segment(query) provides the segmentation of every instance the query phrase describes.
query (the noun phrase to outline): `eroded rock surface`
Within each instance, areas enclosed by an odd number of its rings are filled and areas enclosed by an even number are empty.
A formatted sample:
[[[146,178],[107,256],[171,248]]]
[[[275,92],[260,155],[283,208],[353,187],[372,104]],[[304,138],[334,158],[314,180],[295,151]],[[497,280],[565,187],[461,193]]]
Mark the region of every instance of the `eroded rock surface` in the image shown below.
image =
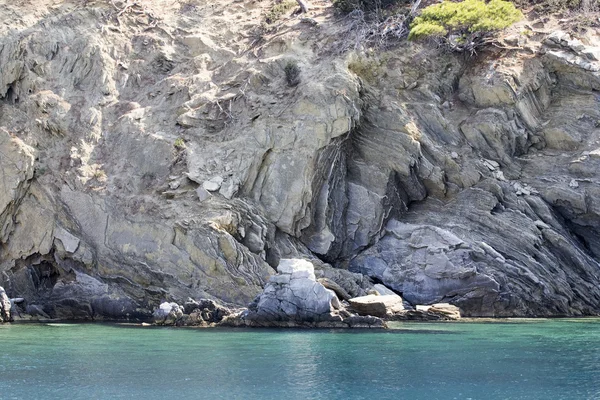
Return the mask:
[[[282,259],[277,269],[279,274],[270,278],[264,290],[246,310],[223,320],[222,325],[231,326],[272,327],[354,328],[381,328],[385,327],[383,320],[373,315],[361,316],[350,312],[344,308],[334,291],[328,289],[315,279],[313,264],[306,260],[298,259]]]
[[[192,3],[150,0],[119,13],[125,2],[43,0],[0,5],[0,16],[11,23],[0,27],[0,279],[9,296],[25,298],[32,312],[52,318],[101,319],[149,319],[162,302],[184,304],[187,298],[208,298],[233,307],[245,306],[260,294],[283,257],[316,260],[314,285],[325,298],[332,287],[341,298],[364,296],[380,283],[414,305],[450,302],[470,316],[595,315],[600,314],[600,207],[597,203],[600,184],[599,38],[593,33],[578,39],[566,33],[537,34],[518,50],[489,49],[482,57],[467,59],[411,42],[369,57],[338,53],[339,41],[347,40],[347,23],[336,18],[330,2],[310,10],[311,25],[289,17],[272,33],[256,34],[272,1],[199,1]],[[299,85],[289,87],[283,70],[290,61],[299,65]],[[325,302],[313,304],[312,316],[329,313]]]
[[[172,303],[164,302],[153,312],[153,320],[156,325],[176,325],[182,319],[184,315],[184,308],[176,303]]]
[[[371,295],[354,298],[349,300],[349,303],[353,310],[357,312],[360,315],[370,315],[383,318],[389,317],[404,310],[403,301],[401,297],[395,294],[393,295]]]
[[[9,322],[12,320],[11,313],[11,304],[10,300],[6,294],[4,288],[0,287],[0,323],[5,322]]]
[[[309,261],[298,259],[282,259],[277,269],[278,273],[270,278],[262,294],[250,306],[246,319],[253,322],[266,325],[272,322],[316,323],[331,320],[335,318],[334,312],[342,307],[339,300],[333,291],[327,289],[320,283],[316,281],[313,265]]]
[[[461,319],[462,316],[459,308],[447,303],[436,303],[436,304],[424,306],[418,305],[413,310],[405,310],[390,317],[391,320],[400,321],[453,321]]]

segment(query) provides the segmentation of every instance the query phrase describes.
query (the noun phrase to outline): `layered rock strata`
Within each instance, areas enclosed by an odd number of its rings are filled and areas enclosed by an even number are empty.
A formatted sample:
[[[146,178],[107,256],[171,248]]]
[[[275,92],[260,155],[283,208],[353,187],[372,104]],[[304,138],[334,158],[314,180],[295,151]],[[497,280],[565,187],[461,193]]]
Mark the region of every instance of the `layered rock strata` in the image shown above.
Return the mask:
[[[149,319],[162,302],[184,304],[187,298],[215,300],[232,307],[245,306],[263,291],[281,258],[313,259],[324,295],[331,288],[342,299],[364,296],[379,283],[413,305],[450,302],[469,316],[543,316],[596,315],[600,312],[599,147],[600,135],[598,37],[593,33],[581,38],[541,31],[529,38],[517,34],[515,49],[489,49],[479,58],[466,59],[413,43],[402,43],[399,49],[368,56],[335,52],[348,37],[348,21],[337,19],[330,3],[309,11],[316,25],[285,18],[273,34],[256,32],[271,2],[234,1],[185,3],[153,0],[119,11],[124,2],[41,0],[34,5],[11,3],[0,6],[0,16],[11,23],[0,28],[0,282],[10,297],[24,297],[31,313],[66,319]],[[295,62],[300,72],[297,87],[286,84],[285,66]]]

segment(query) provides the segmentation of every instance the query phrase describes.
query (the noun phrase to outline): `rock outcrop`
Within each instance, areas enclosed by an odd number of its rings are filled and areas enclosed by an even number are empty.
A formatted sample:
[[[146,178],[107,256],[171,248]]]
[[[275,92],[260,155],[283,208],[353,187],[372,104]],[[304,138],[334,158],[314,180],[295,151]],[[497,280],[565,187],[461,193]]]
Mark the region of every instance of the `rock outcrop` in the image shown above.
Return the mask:
[[[425,306],[418,305],[413,309],[409,310],[405,310],[390,317],[389,320],[400,321],[455,321],[461,319],[462,316],[459,308],[447,303],[439,303]]]
[[[214,326],[222,321],[226,317],[232,314],[231,310],[210,299],[202,299],[196,300],[189,298],[183,306],[173,302],[162,302],[158,308],[153,311],[153,321],[154,325],[177,326],[201,326],[205,327]]]
[[[404,310],[403,301],[400,296],[394,294],[392,295],[371,295],[354,298],[348,301],[352,309],[360,315],[369,315],[384,318],[390,317]]]
[[[249,306],[247,310],[224,321],[225,325],[260,327],[304,327],[337,328],[379,328],[384,327],[383,320],[372,315],[364,317],[351,313],[344,309],[334,291],[328,289],[316,280],[313,263],[300,259],[282,259],[277,269],[278,273],[270,278],[263,292]]]
[[[564,33],[539,32],[514,49],[487,49],[485,56],[467,59],[412,42],[398,44],[400,48],[371,55],[339,54],[340,42],[348,40],[350,25],[335,17],[331,3],[309,10],[310,25],[289,17],[268,32],[256,33],[272,1],[200,1],[192,3],[152,0],[134,4],[121,13],[124,2],[41,0],[0,6],[0,15],[11,24],[0,26],[0,281],[9,296],[26,298],[31,311],[52,318],[87,319],[149,319],[165,300],[183,305],[188,298],[207,298],[234,307],[244,307],[260,294],[262,315],[305,312],[274,299],[288,297],[285,274],[273,276],[282,258],[314,259],[316,280],[306,277],[320,299],[304,307],[308,319],[328,315],[334,300],[365,296],[379,283],[412,304],[452,303],[468,316],[528,316],[595,315],[600,314],[600,176],[599,39],[593,34],[579,40]],[[284,71],[289,62],[298,66],[298,85],[288,86]]]
[[[282,323],[316,323],[332,320],[335,316],[335,312],[341,308],[340,302],[334,292],[326,288],[320,283],[316,281],[313,265],[309,261],[298,259],[282,259],[277,269],[278,274],[271,277],[266,285],[264,290],[249,307],[248,313],[244,318],[252,323],[263,325]]]
[[[184,311],[183,307],[173,302],[163,302],[153,313],[153,320],[156,325],[176,325],[182,319],[184,315]]]
[[[10,300],[6,294],[4,288],[0,287],[0,323],[6,322],[10,322],[12,320],[11,313],[11,304]]]
[[[184,317],[184,324],[190,326],[209,326],[220,323],[227,317],[232,314],[232,311],[228,308],[218,304],[214,301],[209,299],[200,299],[198,302],[192,299],[188,299],[184,306],[184,312],[188,317]]]

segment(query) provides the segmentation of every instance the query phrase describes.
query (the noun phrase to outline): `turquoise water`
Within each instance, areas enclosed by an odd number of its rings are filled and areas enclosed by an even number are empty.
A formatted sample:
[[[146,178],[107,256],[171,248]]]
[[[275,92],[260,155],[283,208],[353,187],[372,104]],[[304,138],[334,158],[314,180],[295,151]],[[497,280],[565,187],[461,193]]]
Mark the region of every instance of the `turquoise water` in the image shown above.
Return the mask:
[[[578,320],[546,320],[524,323],[407,323],[395,325],[398,329],[381,332],[359,331],[237,330],[150,328],[97,324],[0,325],[0,399],[282,399],[286,400],[335,399],[600,399],[600,319]]]

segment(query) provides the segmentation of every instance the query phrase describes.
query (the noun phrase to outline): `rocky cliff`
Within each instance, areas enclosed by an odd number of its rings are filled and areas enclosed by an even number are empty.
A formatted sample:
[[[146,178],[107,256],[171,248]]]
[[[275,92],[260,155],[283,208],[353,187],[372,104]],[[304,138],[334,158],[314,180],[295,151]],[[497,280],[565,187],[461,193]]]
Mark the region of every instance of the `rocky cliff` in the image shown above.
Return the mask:
[[[352,22],[336,14],[328,1],[313,1],[309,19],[287,14],[268,30],[260,29],[272,1],[195,1],[20,0],[0,5],[5,23],[0,29],[0,283],[10,297],[24,297],[30,309],[57,318],[147,318],[162,301],[182,302],[188,298],[211,298],[228,305],[246,306],[260,293],[282,258],[305,258],[317,265],[316,277],[331,279],[354,297],[364,295],[374,283],[382,283],[413,304],[453,303],[469,316],[599,315],[600,311],[600,55],[598,35],[589,30],[582,42],[541,22],[525,36],[517,26],[504,45],[471,58],[446,54],[425,45],[406,43],[375,54],[342,53]]]

